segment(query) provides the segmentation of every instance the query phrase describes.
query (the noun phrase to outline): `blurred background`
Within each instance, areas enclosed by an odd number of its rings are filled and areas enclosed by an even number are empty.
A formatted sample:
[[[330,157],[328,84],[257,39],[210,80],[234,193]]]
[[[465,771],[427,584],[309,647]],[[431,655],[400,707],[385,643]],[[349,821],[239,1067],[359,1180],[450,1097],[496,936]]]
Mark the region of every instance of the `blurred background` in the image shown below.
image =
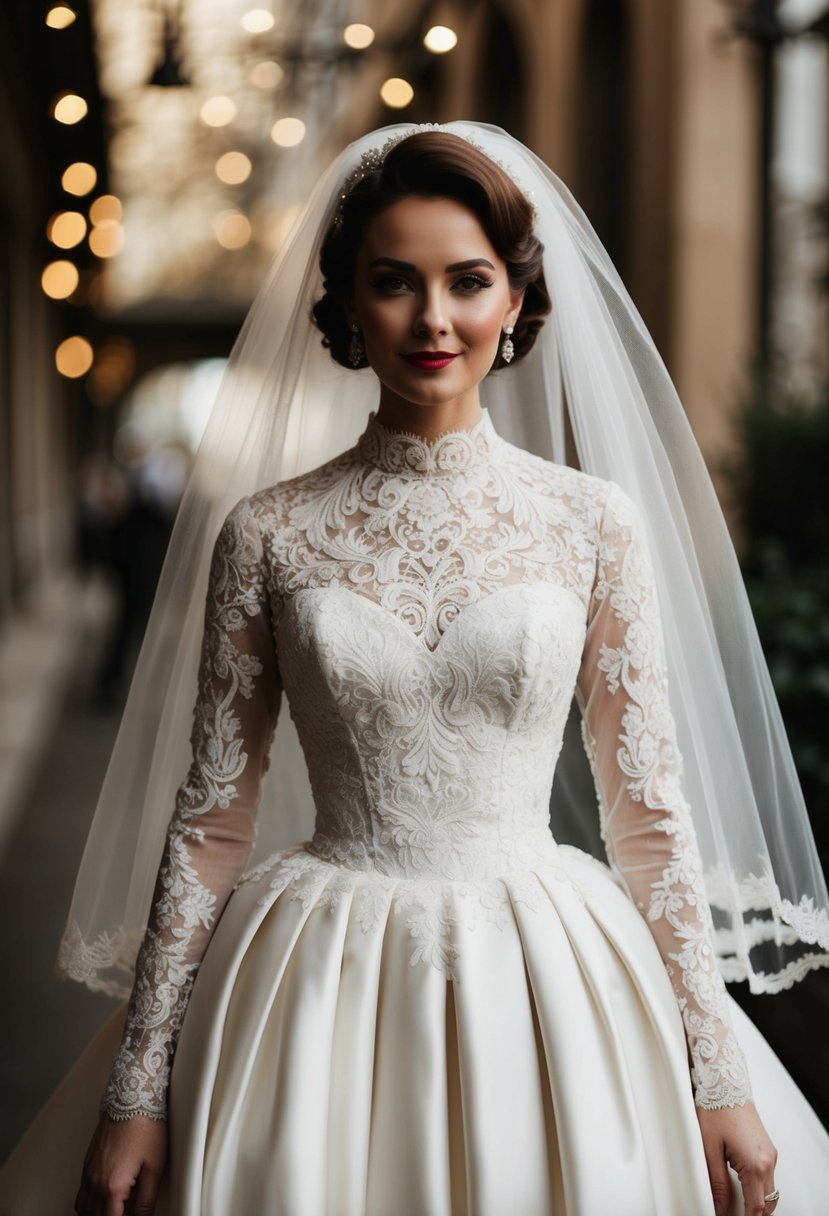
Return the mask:
[[[502,125],[536,151],[570,185],[621,271],[678,387],[732,527],[824,858],[829,804],[829,126],[829,5],[823,0],[114,0],[5,0],[0,10],[0,912],[0,959],[8,998],[0,1004],[1,1158],[105,1015],[108,1002],[52,978],[52,966],[74,877],[177,503],[226,357],[249,304],[322,167],[345,143],[380,124],[473,118]],[[752,998],[732,987],[829,1124],[828,987],[816,973],[784,997]]]

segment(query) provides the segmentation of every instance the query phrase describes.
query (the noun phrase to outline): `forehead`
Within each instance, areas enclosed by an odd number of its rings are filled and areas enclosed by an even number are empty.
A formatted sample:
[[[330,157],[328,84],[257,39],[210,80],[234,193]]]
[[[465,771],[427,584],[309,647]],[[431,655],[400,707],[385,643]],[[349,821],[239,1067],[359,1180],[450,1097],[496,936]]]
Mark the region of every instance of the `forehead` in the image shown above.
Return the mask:
[[[411,196],[400,200],[373,217],[366,225],[361,243],[358,261],[366,262],[384,256],[411,262],[417,265],[436,263],[448,264],[479,256],[486,257],[496,264],[501,263],[479,219],[472,210],[456,200]]]

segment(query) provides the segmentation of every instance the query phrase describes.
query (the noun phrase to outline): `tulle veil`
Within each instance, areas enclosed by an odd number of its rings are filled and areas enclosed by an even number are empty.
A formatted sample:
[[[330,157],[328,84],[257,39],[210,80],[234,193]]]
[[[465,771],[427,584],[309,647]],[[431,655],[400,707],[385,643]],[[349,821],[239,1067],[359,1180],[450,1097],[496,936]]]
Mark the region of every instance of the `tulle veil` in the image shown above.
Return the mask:
[[[544,458],[566,464],[573,451],[581,469],[618,483],[638,506],[651,548],[664,627],[672,704],[715,925],[719,964],[727,980],[746,979],[753,991],[778,992],[829,960],[829,899],[784,729],[722,512],[674,386],[641,318],[593,228],[561,179],[525,147],[497,127],[458,121],[443,128],[471,141],[508,171],[534,203],[553,309],[530,356],[484,381],[481,397],[502,437]],[[254,301],[231,355],[181,506],[119,732],[84,853],[58,959],[58,972],[116,996],[128,992],[177,787],[188,769],[190,732],[210,554],[222,521],[240,497],[315,467],[354,443],[377,400],[372,372],[346,370],[332,362],[308,316],[320,291],[319,248],[347,180],[364,160],[417,128],[407,124],[377,130],[347,146],[323,174]],[[250,863],[312,834],[314,812],[305,766],[288,713],[283,710],[260,806],[257,844]],[[555,837],[601,853],[596,802],[577,728],[567,731],[551,798],[551,823]]]

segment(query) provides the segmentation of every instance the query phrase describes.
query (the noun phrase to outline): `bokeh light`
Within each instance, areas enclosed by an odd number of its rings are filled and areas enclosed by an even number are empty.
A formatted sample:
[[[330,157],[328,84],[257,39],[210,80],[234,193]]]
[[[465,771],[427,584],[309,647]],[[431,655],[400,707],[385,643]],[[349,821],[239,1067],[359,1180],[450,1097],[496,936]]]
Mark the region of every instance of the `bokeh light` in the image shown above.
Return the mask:
[[[64,211],[54,214],[50,219],[47,226],[47,237],[54,244],[60,248],[67,249],[75,247],[84,239],[87,229],[87,223],[85,217],[78,211]]]
[[[41,283],[42,289],[47,296],[53,299],[60,300],[67,299],[77,288],[79,280],[79,273],[77,267],[70,261],[61,259],[50,263],[45,267],[41,275]]]
[[[45,21],[47,26],[51,28],[61,30],[66,28],[76,21],[76,13],[68,4],[61,3],[50,6],[46,14]]]
[[[236,250],[242,248],[249,243],[252,233],[250,221],[244,214],[238,211],[229,209],[219,213],[214,220],[213,226],[216,239],[223,248],[230,250]]]
[[[86,162],[74,162],[67,167],[62,176],[62,186],[65,191],[79,197],[89,194],[94,188],[97,182],[97,172],[93,165]]]
[[[269,60],[264,60],[254,65],[250,73],[250,79],[254,86],[261,89],[276,89],[282,82],[284,78],[284,71],[279,63]]]
[[[401,78],[388,78],[381,87],[380,94],[383,103],[391,108],[404,108],[410,104],[414,96],[414,90],[409,82]]]
[[[88,210],[92,223],[97,225],[110,220],[120,221],[123,216],[123,208],[120,200],[115,195],[102,195],[93,202]]]
[[[360,23],[352,23],[347,26],[343,33],[343,38],[347,45],[353,49],[360,50],[365,49],[372,45],[375,39],[375,33],[371,26]]]
[[[459,40],[454,30],[446,26],[436,25],[428,30],[423,40],[425,48],[434,54],[443,54],[453,50]]]
[[[68,378],[74,379],[85,375],[92,366],[94,359],[93,349],[88,340],[78,335],[73,335],[60,343],[55,352],[55,362],[58,372]]]
[[[88,104],[82,96],[73,92],[64,92],[57,95],[53,101],[51,109],[52,116],[59,122],[66,125],[73,125],[85,118],[88,112]]]
[[[127,338],[118,336],[107,340],[96,353],[93,367],[85,387],[90,398],[97,406],[107,406],[113,404],[122,393],[134,376],[136,363],[136,355],[134,346]]]
[[[243,27],[247,32],[256,34],[266,32],[272,29],[275,23],[275,19],[272,13],[263,8],[256,8],[245,13],[241,19],[241,23]]]
[[[218,178],[224,183],[230,185],[238,185],[247,180],[252,170],[252,162],[246,154],[238,151],[228,151],[218,158],[215,164],[215,171]]]
[[[266,226],[265,238],[271,249],[275,252],[281,248],[302,210],[302,204],[297,202],[271,215]]]
[[[124,231],[122,226],[116,219],[107,219],[96,224],[89,235],[89,247],[95,256],[106,259],[115,256],[123,246],[124,240]]]
[[[213,127],[219,127],[231,124],[237,115],[238,110],[234,101],[229,97],[222,95],[217,95],[206,100],[202,106],[200,112],[201,120],[207,125]]]
[[[301,143],[305,136],[306,130],[305,123],[300,119],[293,117],[287,117],[277,120],[271,131],[271,137],[274,143],[281,147],[293,147]]]

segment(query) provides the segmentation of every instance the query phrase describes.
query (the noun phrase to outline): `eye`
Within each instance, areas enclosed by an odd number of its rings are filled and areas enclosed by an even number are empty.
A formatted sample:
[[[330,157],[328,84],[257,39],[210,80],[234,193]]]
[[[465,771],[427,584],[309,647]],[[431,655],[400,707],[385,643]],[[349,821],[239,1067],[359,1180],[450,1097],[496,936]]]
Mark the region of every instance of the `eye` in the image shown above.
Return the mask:
[[[453,287],[463,293],[474,293],[482,289],[490,288],[493,284],[492,280],[488,279],[484,276],[472,273],[467,273],[460,276],[455,282]]]
[[[383,294],[394,295],[401,294],[411,289],[409,284],[400,274],[388,273],[379,276],[370,280],[370,286],[374,288]]]

